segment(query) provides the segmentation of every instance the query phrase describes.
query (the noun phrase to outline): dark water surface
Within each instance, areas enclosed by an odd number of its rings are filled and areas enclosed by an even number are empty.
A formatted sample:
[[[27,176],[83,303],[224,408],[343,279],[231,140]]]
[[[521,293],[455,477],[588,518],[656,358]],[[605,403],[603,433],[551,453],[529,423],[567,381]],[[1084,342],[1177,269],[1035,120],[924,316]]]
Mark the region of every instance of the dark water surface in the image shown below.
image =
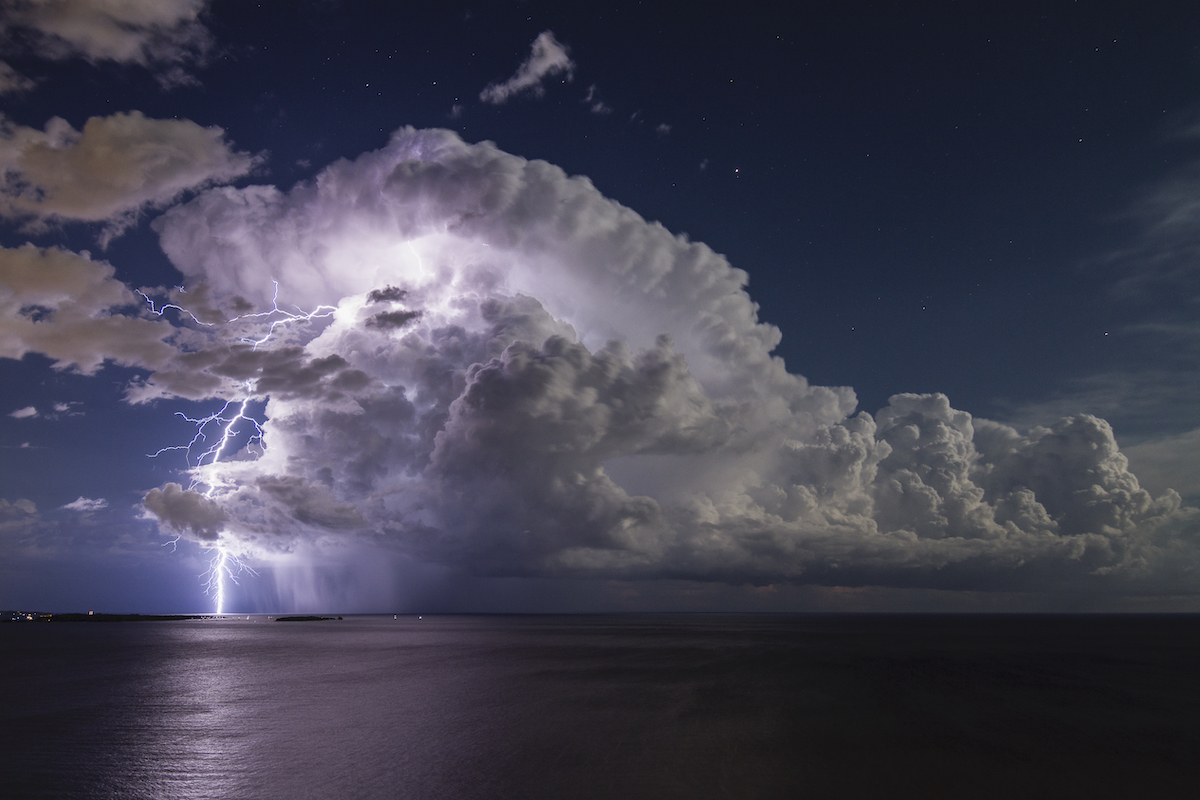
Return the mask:
[[[270,623],[264,617],[178,622],[0,624],[0,796],[11,798],[379,798],[1160,797],[1200,797],[1200,617],[758,616],[390,617],[324,622]]]

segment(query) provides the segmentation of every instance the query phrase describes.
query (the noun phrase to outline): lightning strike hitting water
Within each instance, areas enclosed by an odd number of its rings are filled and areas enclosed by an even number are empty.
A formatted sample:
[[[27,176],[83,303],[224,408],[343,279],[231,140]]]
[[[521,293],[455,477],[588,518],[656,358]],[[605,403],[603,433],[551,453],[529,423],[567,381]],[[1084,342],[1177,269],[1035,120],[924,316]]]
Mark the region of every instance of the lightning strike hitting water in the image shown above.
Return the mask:
[[[238,557],[219,545],[213,548],[215,552],[209,564],[209,569],[200,576],[205,586],[205,593],[214,597],[217,615],[225,613],[225,606],[227,598],[226,580],[232,581],[235,585],[239,584],[238,577],[242,572],[246,572],[255,577],[258,573]]]
[[[239,434],[249,426],[253,430],[244,447],[256,445],[265,452],[264,433],[261,423],[248,413],[250,404],[257,394],[257,380],[249,379],[240,385],[242,397],[225,401],[220,409],[210,415],[194,418],[177,411],[177,416],[195,426],[195,433],[187,444],[165,446],[149,456],[156,457],[168,451],[184,450],[191,478],[188,490],[201,491],[207,499],[228,486],[213,469],[223,454],[230,450]],[[226,324],[251,322],[266,326],[266,330],[257,334],[236,336],[235,341],[251,345],[252,351],[269,343],[281,326],[331,317],[336,311],[336,307],[323,305],[308,313],[296,306],[296,313],[282,309],[278,305],[278,282],[273,280],[274,291],[271,310],[240,315],[227,319]],[[217,542],[209,548],[214,551],[207,570],[200,576],[206,593],[214,597],[217,613],[224,613],[227,596],[227,580],[238,583],[237,576],[244,572],[257,576],[255,569]],[[157,306],[147,291],[139,290],[153,314],[161,317],[170,309],[209,329],[217,327],[214,323],[204,322],[187,308],[177,304],[165,302]],[[193,459],[193,451],[210,441],[211,436],[215,441]],[[177,545],[178,537],[167,544]],[[182,294],[186,290],[181,286],[177,290]]]

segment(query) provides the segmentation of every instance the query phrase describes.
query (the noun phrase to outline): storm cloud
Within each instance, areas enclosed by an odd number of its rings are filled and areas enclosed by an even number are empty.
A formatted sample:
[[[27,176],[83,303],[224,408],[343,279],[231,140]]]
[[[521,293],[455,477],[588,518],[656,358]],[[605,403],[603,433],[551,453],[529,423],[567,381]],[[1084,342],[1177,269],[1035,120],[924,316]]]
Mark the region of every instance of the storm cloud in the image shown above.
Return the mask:
[[[772,353],[782,333],[759,319],[743,273],[704,245],[678,236],[602,195],[584,178],[440,131],[405,128],[384,149],[335,164],[287,193],[268,186],[211,189],[156,221],[164,250],[187,279],[206,343],[178,355],[131,392],[153,397],[266,398],[261,450],[194,468],[190,490],[173,483],[146,496],[146,507],[175,531],[244,552],[282,552],[306,542],[366,539],[399,549],[411,557],[491,575],[563,575],[943,586],[1022,586],[1087,581],[1195,588],[1197,513],[1169,489],[1154,497],[1139,486],[1105,421],[1082,414],[1024,432],[956,410],[942,394],[897,394],[874,415],[859,409],[851,388],[813,386]],[[329,309],[318,318],[278,308]]]

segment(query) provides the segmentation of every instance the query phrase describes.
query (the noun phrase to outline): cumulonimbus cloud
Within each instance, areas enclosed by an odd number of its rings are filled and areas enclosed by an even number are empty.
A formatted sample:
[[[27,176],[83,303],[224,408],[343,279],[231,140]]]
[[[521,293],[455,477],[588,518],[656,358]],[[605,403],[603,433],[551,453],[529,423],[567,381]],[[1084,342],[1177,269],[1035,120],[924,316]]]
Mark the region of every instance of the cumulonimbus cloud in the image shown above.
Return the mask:
[[[544,92],[543,84],[546,79],[558,75],[564,75],[567,81],[572,78],[575,66],[569,55],[567,47],[556,39],[552,31],[547,30],[541,33],[532,43],[530,55],[520,66],[515,74],[505,81],[488,85],[480,94],[480,100],[495,105],[503,104],[513,97],[525,93],[540,97]]]
[[[285,193],[267,186],[211,189],[156,221],[163,248],[193,288],[176,303],[193,302],[191,328],[205,339],[131,389],[131,400],[168,396],[266,399],[261,449],[193,469],[194,486],[152,491],[145,504],[162,522],[208,543],[260,552],[288,549],[296,543],[362,537],[389,543],[414,557],[492,575],[566,575],[694,578],[735,582],[804,581],[940,586],[1020,586],[1117,579],[1167,591],[1195,590],[1197,515],[1170,490],[1155,498],[1139,486],[1105,421],[1083,414],[1023,432],[955,410],[944,396],[900,394],[876,414],[858,411],[852,389],[812,386],[771,353],[782,334],[758,319],[743,272],[703,245],[672,234],[549,164],[508,155],[489,143],[468,145],[451,132],[402,129],[384,149],[329,166],[316,180]],[[270,310],[286,301],[290,308],[327,309],[319,318]]]
[[[147,118],[139,111],[89,118],[80,132],[62,118],[52,118],[42,131],[0,120],[0,169],[3,173],[3,184],[0,188],[0,217],[36,222],[77,221],[108,223],[102,243],[132,224],[143,209],[166,206],[187,191],[227,182],[248,173],[259,161],[256,157],[232,150],[219,127],[205,128],[189,120],[159,120]]]

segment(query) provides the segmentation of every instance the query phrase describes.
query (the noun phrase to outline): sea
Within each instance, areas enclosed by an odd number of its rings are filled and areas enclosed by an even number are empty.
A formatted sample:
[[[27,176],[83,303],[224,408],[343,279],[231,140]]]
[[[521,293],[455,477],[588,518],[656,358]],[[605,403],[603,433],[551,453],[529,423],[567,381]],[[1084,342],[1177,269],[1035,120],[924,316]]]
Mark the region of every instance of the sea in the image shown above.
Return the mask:
[[[16,623],[0,625],[0,796],[13,800],[41,798],[203,799],[306,798],[1195,798],[1200,790],[1200,616],[794,615],[426,616],[390,614],[285,622],[263,615],[173,621]]]

